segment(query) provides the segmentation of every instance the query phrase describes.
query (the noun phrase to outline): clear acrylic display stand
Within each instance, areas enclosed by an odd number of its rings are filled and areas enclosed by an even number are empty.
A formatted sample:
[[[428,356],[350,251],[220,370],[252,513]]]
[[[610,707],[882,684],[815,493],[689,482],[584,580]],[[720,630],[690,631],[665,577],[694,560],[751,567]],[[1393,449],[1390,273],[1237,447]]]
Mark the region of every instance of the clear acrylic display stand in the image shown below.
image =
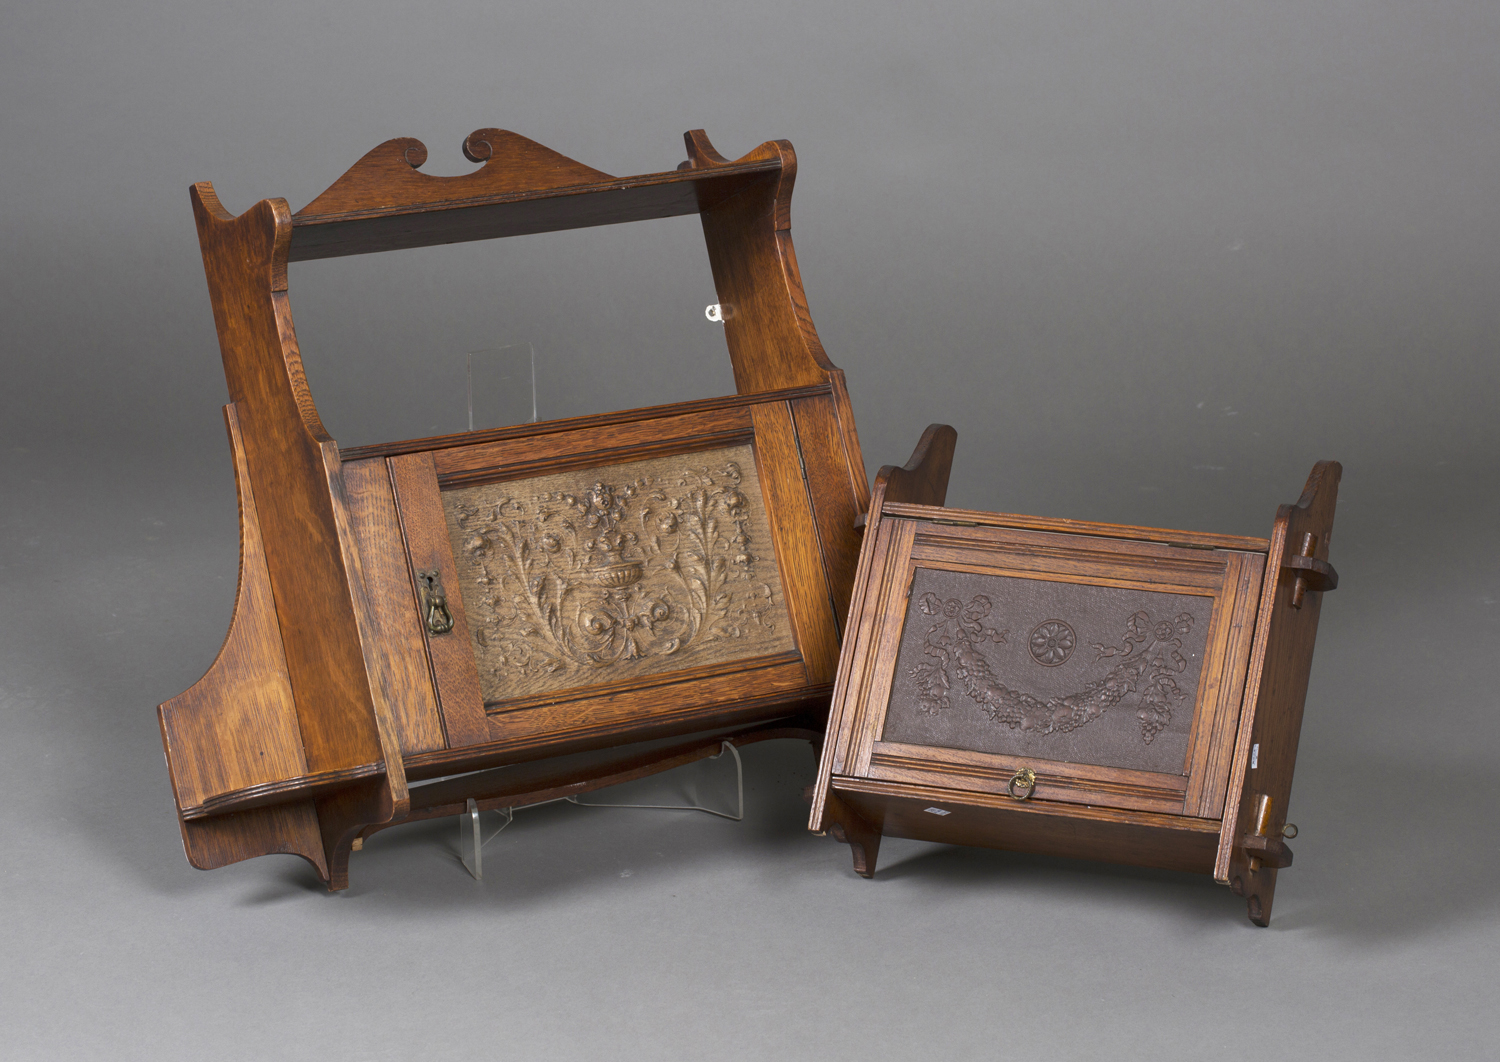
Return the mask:
[[[491,813],[480,811],[475,800],[469,798],[465,811],[459,815],[459,855],[464,866],[477,881],[483,878],[483,848],[513,822],[515,811],[564,801],[580,807],[699,811],[734,821],[743,820],[743,764],[737,748],[727,740],[722,742],[719,753],[660,774],[598,790],[629,798],[616,801],[594,801],[572,796],[536,804],[495,809],[498,824],[485,836],[482,815]],[[714,761],[723,761],[726,750],[730,755],[734,768],[734,789],[732,806],[727,798],[727,773]],[[687,803],[660,802],[676,798]],[[705,790],[709,793],[709,800],[700,794]]]
[[[469,351],[465,356],[465,405],[468,431],[536,422],[538,418],[535,348],[528,341],[494,348]],[[514,808],[496,809],[494,813],[500,821],[487,838],[482,836],[481,814],[473,798],[467,801],[467,811],[460,815],[460,859],[476,880],[482,879],[482,853],[484,846],[513,821]]]
[[[614,786],[600,792],[613,791],[619,794],[646,787],[661,789],[664,783],[678,786],[679,790],[690,803],[676,804],[590,801],[575,796],[564,798],[569,802],[586,807],[611,807],[659,810],[695,810],[736,821],[743,820],[743,772],[740,754],[734,745],[727,740],[722,742],[719,753],[650,778]],[[733,811],[716,809],[707,805],[699,795],[698,783],[708,777],[709,771],[703,766],[721,759],[726,750],[731,754],[735,768],[735,797]]]
[[[500,820],[499,825],[486,837],[482,837],[482,819],[475,799],[469,797],[465,813],[459,814],[459,852],[462,863],[476,880],[482,880],[482,849],[513,821],[514,808],[500,808],[493,812]]]
[[[569,797],[533,804],[481,812],[475,799],[468,799],[465,811],[459,815],[459,855],[464,866],[476,880],[483,880],[483,849],[514,821],[514,813],[525,807],[538,807],[547,803],[568,802],[580,807],[700,811],[739,822],[743,817],[743,770],[740,754],[733,744],[725,740],[716,754],[661,774],[607,788],[622,800],[602,801]],[[528,341],[466,353],[466,410],[468,431],[535,422],[538,418],[535,348]],[[727,789],[723,770],[714,770],[715,761],[722,761],[725,749],[730,753],[734,767],[733,805],[720,790]],[[493,815],[495,824],[486,834],[485,815]],[[700,797],[700,787],[709,791],[717,799]]]
[[[495,348],[468,352],[466,356],[466,406],[468,431],[537,422],[536,350],[528,341]]]

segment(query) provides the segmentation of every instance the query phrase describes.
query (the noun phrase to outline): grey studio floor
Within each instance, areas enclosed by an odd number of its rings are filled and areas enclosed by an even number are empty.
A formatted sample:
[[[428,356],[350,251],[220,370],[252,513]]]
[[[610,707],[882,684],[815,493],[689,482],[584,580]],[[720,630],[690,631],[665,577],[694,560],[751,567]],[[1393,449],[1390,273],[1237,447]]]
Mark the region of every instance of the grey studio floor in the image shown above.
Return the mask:
[[[1500,198],[1500,9],[1490,3],[1239,6],[1219,3],[861,4],[431,4],[0,4],[0,141],[8,145],[0,218],[0,1059],[1209,1059],[1485,1059],[1498,1057],[1500,723]],[[1208,877],[889,839],[873,881],[854,875],[847,847],[805,830],[811,751],[789,740],[745,748],[745,818],[554,805],[522,811],[486,848],[482,883],[461,867],[453,819],[388,830],[352,857],[350,890],[330,896],[300,859],[276,855],[201,873],[184,862],[154,711],[207,669],[226,631],[236,586],[237,512],[220,409],[226,398],[186,189],[211,178],[232,213],[273,195],[300,207],[384,138],[422,137],[438,174],[465,173],[459,141],[480,126],[507,126],[612,174],[672,169],[682,130],[703,126],[728,157],[783,136],[799,151],[792,226],[813,320],[849,385],[868,469],[903,460],[929,421],[958,427],[951,505],[1260,536],[1321,457],[1345,463],[1332,555],[1343,582],[1324,602],[1290,814],[1301,830],[1266,930]],[[463,410],[465,351],[531,346],[542,419],[724,394],[733,389],[696,218],[292,266],[290,294],[313,393],[335,438],[348,445],[447,430]]]

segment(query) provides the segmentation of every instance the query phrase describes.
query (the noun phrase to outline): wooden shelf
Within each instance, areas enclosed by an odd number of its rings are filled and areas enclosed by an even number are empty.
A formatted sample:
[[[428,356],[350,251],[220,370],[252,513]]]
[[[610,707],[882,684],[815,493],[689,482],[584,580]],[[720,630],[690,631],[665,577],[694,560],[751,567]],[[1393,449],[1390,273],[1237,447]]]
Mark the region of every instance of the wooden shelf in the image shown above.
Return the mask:
[[[417,169],[427,158],[426,146],[410,138],[391,139],[370,152],[324,193],[292,217],[291,262],[615,224],[700,213],[705,206],[724,201],[782,174],[785,162],[778,154],[627,177],[614,177],[585,166],[507,130],[479,130],[464,141],[464,155],[486,164],[473,173],[452,177],[425,175]]]

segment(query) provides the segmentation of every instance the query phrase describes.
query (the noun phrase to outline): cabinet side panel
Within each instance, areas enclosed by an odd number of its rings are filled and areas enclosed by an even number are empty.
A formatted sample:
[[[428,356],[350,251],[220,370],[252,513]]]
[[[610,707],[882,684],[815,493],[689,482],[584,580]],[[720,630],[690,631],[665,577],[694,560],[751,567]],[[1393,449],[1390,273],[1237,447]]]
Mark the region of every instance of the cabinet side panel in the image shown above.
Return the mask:
[[[179,808],[192,808],[217,795],[260,784],[299,777],[308,773],[263,551],[254,493],[248,475],[234,406],[225,407],[239,499],[241,546],[239,584],[228,637],[210,670],[189,690],[159,706],[159,715],[167,761]]]
[[[806,482],[802,479],[795,429],[787,402],[753,407],[756,455],[760,479],[771,514],[775,549],[782,585],[797,633],[798,647],[807,666],[809,684],[833,684],[838,664],[839,638],[829,587],[817,546],[818,540]]]
[[[386,461],[377,458],[345,464],[342,468],[351,527],[356,539],[374,630],[375,650],[384,657],[391,687],[389,700],[404,755],[445,747],[444,733],[419,618],[419,607],[412,582]]]
[[[787,253],[791,242],[775,230],[777,186],[765,181],[728,198],[710,196],[702,203],[700,212],[712,273],[720,303],[733,308],[724,325],[737,387],[740,394],[827,383],[828,373],[818,362],[822,351],[810,329],[799,277]]]
[[[1249,900],[1252,920],[1264,925],[1268,921],[1278,870],[1261,864],[1251,869],[1251,858],[1242,841],[1263,826],[1265,836],[1278,837],[1285,823],[1323,594],[1310,588],[1294,606],[1297,570],[1286,566],[1310,544],[1312,558],[1326,563],[1342,469],[1337,462],[1321,462],[1314,468],[1297,505],[1279,509],[1268,555],[1240,726],[1224,812],[1215,875]],[[1262,825],[1256,822],[1262,797],[1270,799]]]
[[[842,629],[847,620],[862,536],[854,524],[866,502],[854,477],[834,402],[830,395],[796,401],[792,406],[799,444],[804,461],[821,551],[834,604],[835,615]]]
[[[249,478],[263,488],[257,500],[262,542],[290,685],[296,701],[304,755],[312,772],[344,770],[388,758],[361,644],[355,597],[340,530],[336,448],[321,425],[308,392],[286,293],[285,261],[292,227],[285,201],[263,200],[238,217],[228,216],[207,184],[193,188],[194,210],[226,376],[238,420]],[[387,763],[387,815],[401,800],[398,756],[394,765]]]

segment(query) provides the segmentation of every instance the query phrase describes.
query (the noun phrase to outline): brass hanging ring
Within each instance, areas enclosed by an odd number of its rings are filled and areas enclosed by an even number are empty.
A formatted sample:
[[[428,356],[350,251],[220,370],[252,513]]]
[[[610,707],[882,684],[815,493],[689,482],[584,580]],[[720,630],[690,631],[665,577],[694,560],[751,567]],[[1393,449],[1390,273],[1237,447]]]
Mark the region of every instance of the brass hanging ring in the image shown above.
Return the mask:
[[[1036,773],[1028,767],[1017,771],[1008,783],[1007,788],[1009,795],[1018,800],[1026,800],[1032,796],[1036,787]]]

